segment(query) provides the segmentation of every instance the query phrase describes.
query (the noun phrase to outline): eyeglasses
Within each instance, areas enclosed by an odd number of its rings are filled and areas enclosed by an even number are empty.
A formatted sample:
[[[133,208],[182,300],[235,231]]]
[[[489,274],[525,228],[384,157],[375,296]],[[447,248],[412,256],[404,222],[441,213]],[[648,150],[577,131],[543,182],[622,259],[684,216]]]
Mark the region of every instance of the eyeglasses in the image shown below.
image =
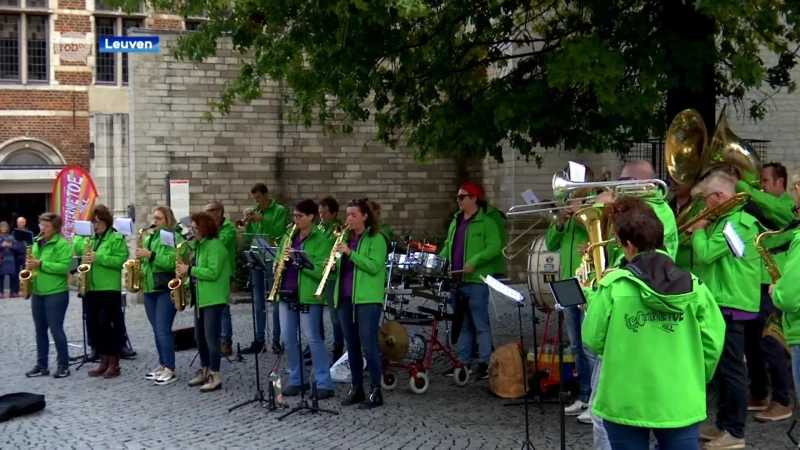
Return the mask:
[[[704,196],[704,198],[706,201],[710,198],[717,195],[721,195],[723,193],[719,192],[713,192],[709,194]]]

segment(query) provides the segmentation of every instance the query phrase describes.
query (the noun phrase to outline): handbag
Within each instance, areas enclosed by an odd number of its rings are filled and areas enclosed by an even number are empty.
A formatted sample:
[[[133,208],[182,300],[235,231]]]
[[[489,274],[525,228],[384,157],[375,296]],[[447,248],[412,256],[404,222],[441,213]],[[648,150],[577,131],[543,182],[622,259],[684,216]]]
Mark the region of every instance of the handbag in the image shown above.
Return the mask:
[[[159,291],[163,291],[170,290],[168,286],[171,279],[175,278],[175,274],[170,272],[153,272],[153,282],[154,290]]]

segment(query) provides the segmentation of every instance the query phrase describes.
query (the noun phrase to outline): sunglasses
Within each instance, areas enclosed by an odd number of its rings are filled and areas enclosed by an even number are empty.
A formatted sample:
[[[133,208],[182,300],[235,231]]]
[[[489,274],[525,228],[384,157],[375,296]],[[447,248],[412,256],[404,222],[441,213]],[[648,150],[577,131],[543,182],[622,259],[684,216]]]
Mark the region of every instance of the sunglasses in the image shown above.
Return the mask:
[[[368,198],[359,198],[357,199],[353,199],[348,203],[352,206],[367,206]]]
[[[465,194],[460,194],[456,197],[458,201],[461,201],[465,199],[465,198],[472,197],[471,195]]]

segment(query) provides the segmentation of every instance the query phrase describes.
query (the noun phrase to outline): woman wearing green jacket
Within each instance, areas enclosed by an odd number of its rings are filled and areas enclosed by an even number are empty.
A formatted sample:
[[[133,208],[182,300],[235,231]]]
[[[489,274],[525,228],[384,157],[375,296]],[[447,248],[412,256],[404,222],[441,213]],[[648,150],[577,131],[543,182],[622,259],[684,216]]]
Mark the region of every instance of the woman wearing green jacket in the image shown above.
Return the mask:
[[[343,330],[352,376],[352,386],[347,397],[341,403],[345,406],[366,402],[360,407],[365,409],[384,405],[381,391],[382,369],[382,362],[378,347],[380,318],[382,313],[386,280],[385,264],[388,250],[386,241],[380,230],[378,218],[371,210],[366,199],[358,199],[349,203],[347,209],[347,223],[350,227],[346,240],[336,245],[335,250],[343,256],[336,262],[336,286],[334,291],[337,313]],[[363,387],[363,373],[362,358],[366,358],[368,368],[370,373],[371,391],[367,399]]]
[[[725,321],[710,291],[693,275],[676,267],[672,259],[662,250],[665,228],[652,208],[639,198],[620,198],[612,204],[611,215],[615,236],[627,263],[603,277],[587,311],[582,330],[583,343],[602,359],[597,393],[592,406],[593,414],[602,418],[612,448],[648,448],[651,430],[662,448],[696,448],[700,436],[699,425],[706,417],[706,385],[713,377],[723,346],[725,335]],[[671,349],[665,356],[659,349]]]
[[[91,266],[90,270],[85,274],[87,286],[85,296],[87,329],[92,328],[96,331],[93,342],[100,356],[100,363],[98,367],[88,372],[90,377],[114,378],[120,375],[120,361],[119,350],[123,344],[124,338],[121,325],[117,323],[120,315],[116,313],[121,307],[121,276],[122,266],[128,258],[128,249],[124,237],[113,228],[113,216],[105,205],[97,204],[90,215],[94,225],[95,235],[76,242],[75,253],[82,258],[82,262]],[[84,253],[88,241],[89,253]]]
[[[191,229],[194,242],[190,264],[181,264],[176,267],[176,275],[181,278],[188,276],[190,280],[193,302],[197,312],[194,316],[195,337],[198,347],[201,369],[196,377],[188,383],[190,387],[201,386],[201,392],[211,392],[221,388],[222,384],[220,375],[221,345],[220,338],[222,314],[229,300],[231,267],[228,261],[228,251],[219,236],[219,227],[213,217],[204,211],[191,215]]]
[[[158,357],[158,367],[145,375],[145,379],[153,381],[156,385],[163,386],[178,381],[175,372],[175,357],[174,338],[172,332],[173,321],[177,312],[171,300],[168,285],[169,281],[175,276],[175,246],[164,245],[161,240],[163,234],[172,234],[175,245],[183,241],[181,234],[176,231],[178,224],[171,209],[166,206],[159,206],[154,209],[152,222],[143,241],[142,248],[136,248],[135,256],[141,262],[141,284],[144,295],[145,310],[153,331]]]
[[[293,251],[304,251],[314,268],[297,268],[291,261],[287,261],[281,279],[279,302],[279,313],[281,329],[281,338],[285,346],[286,355],[289,365],[289,383],[282,391],[285,396],[294,396],[310,388],[309,379],[301,375],[301,371],[305,370],[300,353],[300,345],[298,331],[301,327],[310,348],[314,378],[317,385],[317,398],[321,400],[334,396],[334,387],[330,372],[330,363],[320,325],[326,300],[324,296],[316,297],[315,293],[322,278],[324,264],[334,242],[316,227],[313,221],[318,209],[314,200],[306,199],[295,204],[293,214],[296,231],[290,236],[285,234],[280,244],[281,251],[288,247]],[[306,311],[302,311],[298,308],[301,304]]]
[[[57,350],[57,371],[52,375],[56,378],[69,377],[69,356],[66,336],[63,325],[69,301],[68,274],[72,262],[73,252],[70,243],[60,235],[62,224],[62,217],[53,213],[44,213],[39,219],[40,236],[33,241],[32,258],[27,260],[25,268],[33,273],[30,280],[32,290],[31,305],[35,327],[37,348],[37,363],[34,368],[26,373],[27,377],[49,376],[48,363],[49,347],[48,328],[52,336]]]

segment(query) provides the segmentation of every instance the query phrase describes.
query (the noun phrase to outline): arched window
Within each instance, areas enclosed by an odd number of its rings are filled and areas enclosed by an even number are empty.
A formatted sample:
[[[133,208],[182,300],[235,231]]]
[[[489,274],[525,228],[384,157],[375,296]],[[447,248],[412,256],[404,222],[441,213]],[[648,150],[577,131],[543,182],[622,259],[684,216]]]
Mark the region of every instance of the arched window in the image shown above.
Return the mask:
[[[61,153],[50,144],[44,141],[33,138],[24,137],[22,138],[15,138],[5,142],[0,142],[0,166],[32,166],[36,167],[51,166],[59,167],[64,166],[66,162]]]
[[[44,157],[37,152],[33,151],[20,150],[13,153],[3,160],[3,165],[8,166],[48,166],[52,164],[49,160]]]

